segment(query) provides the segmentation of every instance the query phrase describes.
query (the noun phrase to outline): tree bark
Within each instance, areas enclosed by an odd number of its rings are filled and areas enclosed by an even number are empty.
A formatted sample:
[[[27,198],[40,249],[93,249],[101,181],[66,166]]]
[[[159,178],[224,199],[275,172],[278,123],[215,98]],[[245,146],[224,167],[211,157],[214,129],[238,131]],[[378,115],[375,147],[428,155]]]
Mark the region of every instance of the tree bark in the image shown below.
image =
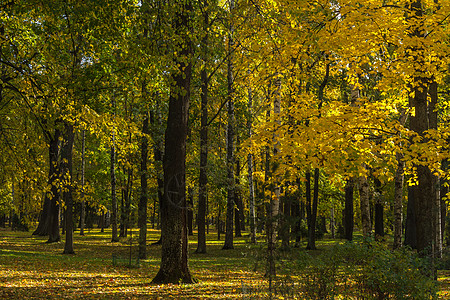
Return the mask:
[[[165,153],[163,161],[164,179],[164,194],[161,204],[161,263],[159,271],[152,282],[156,284],[172,283],[177,284],[194,282],[188,266],[188,246],[186,222],[186,185],[185,178],[186,144],[188,125],[190,90],[192,71],[191,61],[192,57],[192,46],[188,32],[190,13],[193,4],[189,1],[183,1],[177,5],[173,23],[174,29],[182,39],[177,46],[180,55],[174,58],[174,62],[178,67],[177,72],[172,72],[172,81],[174,86],[171,90],[169,100],[169,111],[165,136]]]
[[[148,187],[147,183],[148,177],[147,163],[148,159],[148,140],[147,136],[149,133],[149,121],[148,114],[146,114],[143,121],[141,147],[141,158],[140,179],[141,187],[139,203],[138,208],[138,215],[139,237],[139,251],[138,255],[140,259],[146,259],[147,257],[146,247],[147,241],[147,215],[148,193]]]

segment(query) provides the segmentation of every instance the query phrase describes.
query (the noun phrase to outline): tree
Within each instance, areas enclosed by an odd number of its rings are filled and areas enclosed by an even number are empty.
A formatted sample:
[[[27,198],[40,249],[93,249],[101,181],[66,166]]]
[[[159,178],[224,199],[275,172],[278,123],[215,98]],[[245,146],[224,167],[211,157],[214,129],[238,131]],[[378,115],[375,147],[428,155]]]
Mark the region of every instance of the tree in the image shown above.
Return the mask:
[[[186,184],[185,180],[186,140],[188,128],[188,118],[192,70],[191,60],[192,56],[192,43],[189,36],[190,16],[193,4],[189,1],[178,1],[174,8],[173,27],[179,38],[176,45],[180,55],[173,57],[176,68],[172,71],[172,85],[169,100],[169,112],[165,134],[165,153],[163,162],[164,176],[164,194],[161,204],[161,228],[162,254],[160,268],[152,283],[190,283],[194,282],[189,270],[188,264],[186,216]]]

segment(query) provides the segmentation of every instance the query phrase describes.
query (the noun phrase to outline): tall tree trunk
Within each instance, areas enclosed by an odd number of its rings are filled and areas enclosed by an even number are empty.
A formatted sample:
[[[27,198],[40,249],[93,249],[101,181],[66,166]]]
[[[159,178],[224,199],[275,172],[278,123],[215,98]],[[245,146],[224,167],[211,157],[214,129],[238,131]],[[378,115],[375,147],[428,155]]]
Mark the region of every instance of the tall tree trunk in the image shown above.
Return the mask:
[[[384,237],[384,204],[382,191],[381,186],[381,182],[376,178],[374,179],[375,185],[375,192],[376,196],[375,203],[375,239],[379,239]]]
[[[194,283],[188,265],[188,244],[186,222],[186,184],[185,180],[186,142],[188,127],[190,88],[192,73],[191,61],[192,57],[192,45],[189,35],[189,15],[193,5],[189,0],[176,3],[176,10],[173,22],[174,29],[181,38],[178,47],[180,55],[174,58],[174,62],[178,67],[177,72],[172,73],[172,81],[175,86],[171,90],[169,100],[169,111],[165,136],[165,153],[163,161],[164,177],[164,194],[161,204],[161,263],[159,271],[152,282],[157,284],[172,283]]]
[[[65,241],[64,254],[74,254],[73,243],[73,231],[74,227],[73,212],[73,182],[72,178],[73,158],[72,160],[73,152],[74,134],[74,130],[73,125],[66,122],[65,125],[64,142],[61,155],[62,160],[61,165],[62,172],[63,192],[63,198],[65,205],[65,218],[66,236]]]
[[[235,180],[236,184],[235,193],[235,201],[236,205],[235,210],[235,236],[238,237],[242,237],[242,233],[244,220],[244,209],[241,190],[240,187],[240,161],[237,157],[236,160],[236,175]]]
[[[116,191],[116,182],[115,163],[116,159],[115,146],[115,128],[113,128],[111,135],[110,159],[110,166],[111,188],[111,202],[112,206],[111,211],[111,217],[112,237],[111,242],[119,242],[117,223],[117,217],[118,209]],[[115,101],[116,100],[112,99],[112,107],[115,112]]]
[[[397,168],[395,176],[394,185],[394,239],[393,248],[396,249],[400,248],[402,245],[402,239],[401,241],[402,233],[403,206],[403,196],[404,174],[403,176],[404,170],[404,163],[402,160],[403,158],[401,153],[396,153],[397,163]]]
[[[441,208],[440,185],[440,178],[436,175],[432,175],[432,194],[433,202],[432,213],[434,231],[433,256],[439,258],[442,256],[442,246],[443,248],[441,229]],[[429,124],[429,128],[436,130],[438,129],[438,115],[437,111],[438,93],[438,83],[433,79],[429,85],[429,89],[430,101],[428,111]]]
[[[310,229],[311,225],[312,211],[311,206],[312,208],[311,188],[311,172],[308,170],[305,174],[305,179],[306,179],[305,183],[306,199],[306,220],[308,231],[308,240],[309,238]]]
[[[400,151],[396,153],[397,165],[397,169],[395,174],[394,183],[394,239],[393,248],[396,249],[402,247],[402,242],[403,216],[403,204],[404,174],[404,166],[403,155]],[[405,109],[403,109],[400,116],[399,121],[401,125],[405,125],[408,116]],[[400,132],[398,137],[401,137]]]
[[[353,238],[354,216],[353,203],[353,198],[354,180],[355,179],[351,178],[347,180],[345,187],[345,196],[344,219],[344,235],[346,240],[351,241]]]
[[[252,243],[256,243],[256,225],[255,202],[255,192],[253,176],[253,155],[249,153],[247,158],[248,172],[249,197],[249,202],[250,234],[250,238]],[[249,139],[253,138],[252,137],[252,113],[253,109],[252,98],[252,91],[250,87],[248,89],[248,112],[247,127]]]
[[[193,188],[191,187],[188,188],[188,193],[189,199],[187,203],[187,211],[186,209],[187,217],[187,225],[188,235],[191,236],[193,235],[193,213],[194,199],[194,195]]]
[[[430,169],[426,166],[415,164],[418,184],[413,187],[414,191],[417,243],[417,249],[420,255],[427,255],[432,248],[435,230],[433,219],[433,210],[435,199],[432,188],[433,181],[433,177]],[[411,52],[413,61],[415,66],[419,66],[413,79],[413,84],[412,91],[413,95],[410,99],[410,106],[414,109],[415,113],[411,118],[410,123],[410,129],[423,139],[425,136],[425,131],[429,129],[427,89],[427,79],[422,68],[425,58],[425,49],[421,46],[417,45],[412,47]],[[423,39],[426,31],[424,27],[422,2],[419,0],[414,0],[410,2],[411,24],[411,37],[419,39]]]
[[[369,186],[368,181],[366,176],[361,176],[359,179],[359,190],[360,202],[361,216],[361,220],[362,230],[363,236],[368,237],[371,235],[371,228],[370,211],[369,190]]]
[[[230,23],[228,38],[228,50],[227,73],[228,104],[227,108],[228,121],[227,128],[227,200],[226,227],[224,247],[221,249],[233,249],[233,219],[235,203],[235,178],[234,174],[235,152],[234,154],[235,146],[235,123],[234,100],[234,86],[233,61],[234,33],[234,28]],[[230,0],[230,12],[234,10],[234,0]]]
[[[49,180],[50,190],[50,200],[48,228],[48,238],[47,243],[60,242],[60,232],[59,228],[60,218],[60,205],[59,207],[60,195],[59,188],[57,185],[60,178],[60,167],[58,163],[58,159],[60,144],[59,140],[61,136],[61,131],[56,128],[54,139],[50,144],[49,156],[50,156],[50,172],[54,176],[50,176]]]
[[[319,181],[319,169],[315,167],[314,174],[314,182],[313,197],[313,201],[312,206],[310,210],[311,212],[309,224],[308,229],[308,243],[306,248],[310,250],[315,250],[316,248],[315,241],[316,243],[316,235],[315,231],[316,229],[317,211],[318,203]]]
[[[147,163],[148,159],[148,140],[147,136],[149,133],[149,121],[148,114],[146,114],[143,121],[141,147],[141,157],[140,180],[141,186],[140,197],[138,207],[138,216],[139,238],[139,251],[138,255],[140,259],[146,259],[147,257],[146,247],[147,241],[147,215],[148,193],[148,187],[147,183],[148,177]]]
[[[286,189],[282,198],[283,211],[282,215],[283,217],[281,221],[280,232],[279,234],[281,238],[282,242],[281,243],[281,249],[288,250],[290,247],[290,241],[291,231],[290,220],[292,215],[291,210],[292,194],[289,193],[289,183],[286,184]]]
[[[201,43],[203,66],[201,73],[201,117],[200,140],[200,163],[199,186],[198,212],[197,216],[198,238],[196,253],[206,253],[206,235],[205,231],[206,221],[206,212],[208,189],[207,191],[208,178],[207,174],[208,158],[208,80],[208,76],[207,72],[208,62],[208,41],[209,35],[208,33],[209,23],[208,0],[203,0],[203,6],[204,10],[203,17],[203,24],[204,36]]]
[[[86,212],[85,191],[85,131],[83,128],[82,133],[82,140],[81,167],[81,202],[80,223],[80,235],[84,235],[85,221]]]

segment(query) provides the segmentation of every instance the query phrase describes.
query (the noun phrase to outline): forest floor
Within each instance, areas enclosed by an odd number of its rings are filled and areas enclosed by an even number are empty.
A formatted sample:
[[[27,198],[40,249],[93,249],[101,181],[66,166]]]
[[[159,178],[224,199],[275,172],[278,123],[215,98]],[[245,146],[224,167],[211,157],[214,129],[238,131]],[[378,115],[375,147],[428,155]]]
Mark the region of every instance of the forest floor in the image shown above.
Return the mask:
[[[130,248],[130,238],[124,238],[118,243],[110,243],[111,231],[101,233],[99,229],[86,230],[85,236],[80,236],[78,231],[74,233],[74,245],[75,255],[63,255],[64,242],[45,244],[46,238],[34,236],[29,232],[14,232],[0,228],[0,299],[268,299],[268,278],[264,276],[263,242],[251,247],[247,237],[234,239],[235,250],[221,250],[224,241],[218,241],[216,233],[208,235],[207,254],[195,254],[196,244],[195,236],[190,237],[190,259],[189,263],[191,272],[198,281],[196,284],[154,285],[150,282],[159,269],[161,246],[148,246],[148,259],[139,261],[139,267],[136,267],[137,245],[138,230],[134,230]],[[450,299],[450,271],[439,271],[439,279],[440,299]],[[148,230],[149,243],[157,241],[160,233],[155,230]],[[324,240],[318,242],[318,247],[325,250],[329,245],[340,241]],[[274,295],[272,299],[290,299],[295,297],[280,296],[285,294]],[[130,249],[132,258],[131,268],[129,266]],[[305,251],[303,246],[294,251]],[[277,286],[275,280],[272,286]],[[283,285],[278,285],[279,290]]]

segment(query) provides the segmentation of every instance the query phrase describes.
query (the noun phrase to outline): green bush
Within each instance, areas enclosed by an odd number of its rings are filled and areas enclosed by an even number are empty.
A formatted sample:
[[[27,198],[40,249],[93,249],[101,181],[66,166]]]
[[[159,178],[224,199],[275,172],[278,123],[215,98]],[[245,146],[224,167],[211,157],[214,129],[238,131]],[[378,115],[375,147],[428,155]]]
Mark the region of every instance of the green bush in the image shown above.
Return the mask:
[[[362,243],[348,243],[334,247],[331,251],[325,251],[314,258],[305,252],[298,256],[295,268],[298,273],[297,295],[302,299],[413,299],[417,300],[424,299],[437,299],[437,284],[423,272],[429,267],[428,262],[420,258],[411,251],[405,249],[393,251],[378,243],[366,241]]]

